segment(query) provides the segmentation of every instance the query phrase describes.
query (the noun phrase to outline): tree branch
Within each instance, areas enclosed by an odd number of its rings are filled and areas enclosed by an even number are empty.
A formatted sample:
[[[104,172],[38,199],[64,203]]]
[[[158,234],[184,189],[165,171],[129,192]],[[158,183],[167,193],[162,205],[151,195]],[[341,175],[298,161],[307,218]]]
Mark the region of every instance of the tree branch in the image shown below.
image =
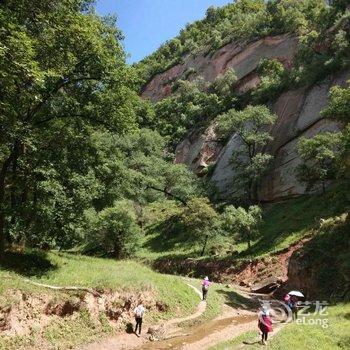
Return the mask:
[[[153,189],[153,190],[161,192],[179,201],[184,205],[187,206],[187,202],[181,198],[165,190],[157,188],[158,187],[150,186],[150,185],[145,188],[147,189]]]
[[[56,119],[61,119],[75,117],[81,118],[100,125],[113,132],[119,132],[119,130],[104,121],[98,119],[93,117],[81,114],[74,114],[72,115],[54,116],[48,117],[44,119],[38,121],[33,124],[34,127],[37,127],[50,121]]]
[[[98,80],[102,78],[98,77],[83,77],[72,79],[71,78],[77,70],[78,67],[82,65],[85,61],[86,60],[83,60],[78,63],[75,66],[71,73],[66,76],[66,77],[59,79],[51,90],[47,92],[45,96],[42,101],[41,101],[35,106],[34,106],[32,110],[27,113],[25,120],[26,121],[30,120],[40,109],[49,99],[63,87],[68,84],[72,82],[75,82],[87,80]]]

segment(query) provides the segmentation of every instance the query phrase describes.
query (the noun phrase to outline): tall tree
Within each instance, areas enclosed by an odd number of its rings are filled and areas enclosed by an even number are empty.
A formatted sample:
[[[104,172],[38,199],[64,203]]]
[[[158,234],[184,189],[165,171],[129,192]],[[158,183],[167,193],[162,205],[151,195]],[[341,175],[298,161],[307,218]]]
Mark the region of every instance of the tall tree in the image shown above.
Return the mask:
[[[331,88],[329,102],[326,108],[321,113],[323,117],[330,118],[338,120],[343,123],[345,127],[342,132],[341,141],[341,152],[340,175],[349,181],[350,179],[350,81],[348,81],[348,86],[344,87],[336,86]]]
[[[276,116],[265,106],[249,106],[243,110],[239,111],[232,109],[226,113],[218,117],[217,121],[218,125],[218,132],[223,138],[227,138],[234,134],[238,135],[241,141],[241,146],[234,150],[232,157],[232,166],[235,170],[236,175],[234,181],[235,188],[241,195],[242,189],[249,202],[253,201],[255,196],[256,185],[266,170],[273,157],[268,154],[263,152],[263,146],[273,139],[268,129],[276,122]]]
[[[338,153],[340,145],[340,133],[335,133],[325,132],[317,135],[309,139],[303,138],[299,141],[297,149],[300,157],[304,161],[296,169],[298,178],[307,185],[307,190],[311,190],[313,188],[319,183],[321,183],[323,192],[325,194],[326,186],[326,181],[336,178]]]
[[[260,206],[250,206],[247,210],[241,207],[237,208],[231,205],[226,207],[221,217],[222,223],[224,230],[230,234],[236,235],[238,239],[247,242],[248,248],[249,250],[251,247],[251,241],[255,238],[258,233],[258,229],[257,228],[262,219],[262,212]]]
[[[212,206],[210,202],[207,198],[194,198],[189,201],[187,206],[182,214],[182,220],[187,230],[192,233],[203,241],[203,245],[201,253],[203,257],[207,243],[210,236],[214,236],[217,231],[219,218],[218,214]]]
[[[49,165],[38,154],[51,147],[49,143],[63,138],[68,132],[77,135],[90,126],[123,132],[133,124],[135,118],[133,104],[136,97],[131,91],[127,84],[128,69],[125,64],[125,57],[120,43],[121,35],[111,18],[102,19],[92,12],[90,1],[79,0],[49,1],[18,1],[6,0],[0,8],[0,83],[2,90],[0,98],[0,116],[1,120],[0,135],[0,257],[4,250],[5,230],[6,222],[13,206],[25,205],[31,195],[33,203],[37,201],[38,192],[31,180],[44,176],[40,169]],[[37,164],[34,160],[42,162]]]

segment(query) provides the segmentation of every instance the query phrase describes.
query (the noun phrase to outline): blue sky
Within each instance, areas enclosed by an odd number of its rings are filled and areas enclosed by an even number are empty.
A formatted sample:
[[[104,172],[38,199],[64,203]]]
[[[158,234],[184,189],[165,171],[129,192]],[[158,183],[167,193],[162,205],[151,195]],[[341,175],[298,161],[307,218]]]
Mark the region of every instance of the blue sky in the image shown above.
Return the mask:
[[[126,52],[130,54],[128,61],[129,63],[136,62],[156,50],[163,42],[176,36],[185,25],[196,20],[204,17],[206,9],[210,6],[221,6],[233,1],[231,0],[96,0],[96,7],[97,11],[100,15],[111,14],[117,14],[118,18],[118,26],[123,32],[125,36],[124,44]]]

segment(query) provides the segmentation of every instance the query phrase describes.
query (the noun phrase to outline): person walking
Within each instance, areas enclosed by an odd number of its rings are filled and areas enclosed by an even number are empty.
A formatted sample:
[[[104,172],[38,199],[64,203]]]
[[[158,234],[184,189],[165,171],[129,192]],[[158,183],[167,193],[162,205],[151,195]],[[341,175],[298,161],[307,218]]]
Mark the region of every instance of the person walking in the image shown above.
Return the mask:
[[[263,305],[259,312],[258,318],[259,316],[258,327],[261,332],[261,344],[266,346],[268,337],[268,333],[273,331],[272,326],[272,321],[270,316],[269,307],[268,305]]]
[[[290,319],[291,314],[292,316],[292,303],[291,298],[289,294],[286,294],[284,297],[284,302],[286,306],[287,317],[287,321],[291,320]]]
[[[141,332],[142,323],[144,312],[145,314],[145,309],[141,301],[136,308],[134,310],[134,314],[136,323],[135,330],[135,334],[138,336],[140,336]],[[139,332],[137,335],[137,330],[139,330]]]
[[[299,300],[297,296],[292,295],[291,297],[290,295],[290,306],[292,313],[292,317],[293,321],[296,321],[298,317],[298,304]]]
[[[210,282],[208,277],[207,276],[203,279],[202,284],[202,299],[203,301],[207,299],[207,295],[208,293],[209,287],[211,284],[211,282]]]

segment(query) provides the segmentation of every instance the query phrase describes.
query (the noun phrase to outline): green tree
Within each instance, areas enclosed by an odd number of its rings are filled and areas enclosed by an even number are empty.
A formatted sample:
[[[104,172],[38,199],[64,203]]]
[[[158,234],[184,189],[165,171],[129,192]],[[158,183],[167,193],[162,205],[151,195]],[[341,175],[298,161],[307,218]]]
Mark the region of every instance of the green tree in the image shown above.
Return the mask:
[[[241,207],[237,208],[231,205],[227,206],[221,216],[221,219],[224,231],[235,236],[238,236],[239,239],[247,242],[248,248],[249,250],[251,246],[251,241],[257,236],[259,232],[257,228],[262,219],[262,212],[260,206],[250,206],[247,210]]]
[[[336,177],[337,169],[337,161],[340,138],[340,133],[333,133],[328,132],[324,133],[321,133],[309,139],[303,138],[299,141],[297,148],[299,155],[304,162],[296,168],[297,176],[301,182],[307,183],[307,190],[311,190],[316,184],[321,183],[322,185],[323,192],[325,192],[326,186],[326,181],[334,179]]]
[[[262,103],[272,101],[276,98],[281,90],[286,79],[286,72],[284,67],[282,63],[275,59],[263,59],[259,64],[258,69],[258,73],[261,81],[257,88],[252,92],[252,98],[256,101]]]
[[[4,249],[4,235],[14,226],[13,215],[15,208],[17,213],[26,211],[32,201],[36,207],[41,200],[38,182],[47,181],[57,169],[62,176],[66,168],[75,164],[60,162],[58,157],[52,165],[48,159],[53,160],[54,155],[61,157],[66,151],[80,157],[73,160],[79,163],[84,162],[83,144],[74,143],[77,150],[70,149],[69,140],[65,135],[72,135],[75,140],[80,133],[91,136],[90,127],[107,129],[122,132],[133,127],[136,118],[134,107],[135,102],[138,98],[127,83],[133,75],[125,63],[125,56],[120,43],[121,35],[112,18],[99,18],[91,9],[91,2],[80,0],[58,1],[9,1],[4,2],[0,9],[0,82],[2,89],[0,103],[0,257]],[[65,219],[69,219],[69,201],[58,199],[66,210]],[[45,194],[52,198],[63,191],[50,191],[48,187]],[[62,183],[55,188],[63,187],[65,196],[70,197]],[[58,142],[60,149],[54,149],[52,142]],[[75,158],[62,156],[64,160]],[[56,227],[60,227],[56,219]]]
[[[239,111],[232,109],[226,113],[218,117],[217,122],[218,124],[217,129],[220,136],[226,139],[234,134],[238,135],[242,145],[235,150],[232,157],[232,165],[235,170],[235,188],[241,190],[250,202],[254,200],[256,185],[266,171],[273,157],[268,154],[263,152],[263,148],[272,138],[271,134],[267,130],[276,122],[276,116],[265,106],[249,106],[243,110]]]
[[[348,180],[350,179],[350,81],[348,81],[348,87],[342,87],[336,86],[331,88],[329,102],[327,106],[320,114],[324,117],[334,119],[341,121],[345,125],[342,134],[340,141],[341,148],[340,149],[340,156],[339,173],[340,177],[344,178]]]
[[[135,211],[131,203],[126,201],[115,202],[113,207],[103,209],[98,215],[97,226],[94,231],[93,236],[88,239],[93,239],[95,243],[99,242],[107,254],[112,254],[118,259],[131,256],[136,250],[139,245],[141,236],[141,230],[137,223]]]
[[[217,232],[219,220],[219,215],[212,206],[209,199],[200,197],[191,199],[187,204],[187,206],[183,212],[181,219],[187,231],[193,233],[197,237],[203,240],[203,247],[201,252],[201,256],[205,255],[204,254],[205,250],[209,237],[214,236]]]
[[[161,135],[170,137],[170,144],[173,148],[184,137],[189,130],[195,126],[207,123],[219,113],[221,106],[220,101],[217,95],[206,91],[206,84],[201,80],[193,82],[181,80],[177,82],[177,89],[173,96],[163,99],[155,105],[156,122],[154,127],[159,131]]]
[[[327,106],[321,113],[323,117],[332,118],[340,120],[346,123],[350,123],[350,81],[348,81],[348,87],[343,88],[339,86],[335,86],[331,88],[330,93],[329,102]]]
[[[223,75],[219,75],[210,86],[210,89],[218,96],[221,101],[222,109],[228,109],[233,108],[235,103],[236,103],[237,99],[234,92],[234,87],[237,82],[237,77],[233,68],[229,68]]]

